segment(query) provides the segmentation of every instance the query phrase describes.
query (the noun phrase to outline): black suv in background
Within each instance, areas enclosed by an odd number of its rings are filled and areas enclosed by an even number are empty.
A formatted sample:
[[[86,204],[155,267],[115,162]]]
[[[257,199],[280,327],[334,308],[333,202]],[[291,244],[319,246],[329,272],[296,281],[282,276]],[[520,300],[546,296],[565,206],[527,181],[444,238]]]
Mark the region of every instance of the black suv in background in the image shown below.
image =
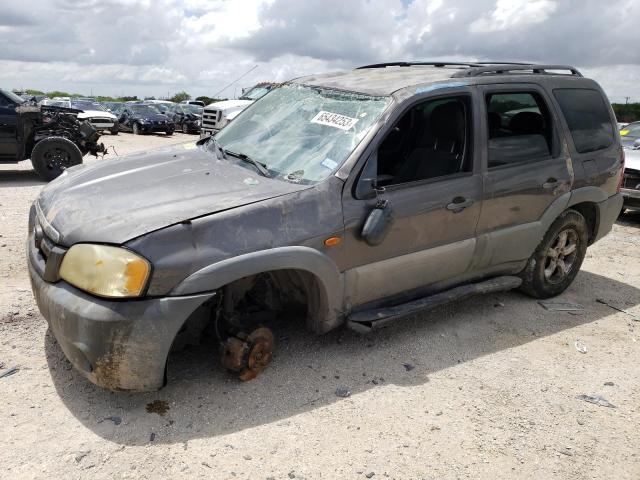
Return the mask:
[[[296,313],[312,332],[324,333],[343,324],[364,333],[403,317],[476,294],[517,288],[536,299],[560,295],[577,276],[588,247],[608,233],[620,211],[624,158],[613,112],[600,86],[570,66],[398,62],[300,78],[285,83],[246,108],[236,119],[213,137],[200,140],[195,148],[177,147],[74,169],[44,189],[29,212],[29,270],[36,302],[69,360],[89,379],[110,389],[154,390],[165,384],[168,352],[181,333],[207,328],[220,339],[222,364],[248,381],[270,363],[274,336],[265,325],[280,315]]]

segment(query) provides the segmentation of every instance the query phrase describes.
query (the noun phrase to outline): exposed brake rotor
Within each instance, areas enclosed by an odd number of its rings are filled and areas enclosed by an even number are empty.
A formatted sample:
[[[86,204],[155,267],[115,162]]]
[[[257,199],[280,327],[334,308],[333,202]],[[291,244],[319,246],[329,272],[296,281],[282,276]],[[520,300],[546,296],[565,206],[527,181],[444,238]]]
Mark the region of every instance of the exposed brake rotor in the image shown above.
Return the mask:
[[[274,346],[274,336],[270,329],[263,327],[259,327],[248,334],[241,333],[236,336],[231,336],[224,341],[221,362],[224,367],[238,374],[241,381],[247,381],[256,378],[268,365],[272,359]]]

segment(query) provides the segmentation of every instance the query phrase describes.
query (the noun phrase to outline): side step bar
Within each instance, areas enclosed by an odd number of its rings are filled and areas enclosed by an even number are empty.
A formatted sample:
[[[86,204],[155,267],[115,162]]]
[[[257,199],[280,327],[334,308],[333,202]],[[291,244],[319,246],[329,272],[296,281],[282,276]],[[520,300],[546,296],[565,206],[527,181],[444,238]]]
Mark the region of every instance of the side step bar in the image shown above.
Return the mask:
[[[424,312],[439,306],[458,301],[480,294],[492,293],[511,290],[520,286],[522,282],[521,278],[513,276],[501,276],[477,283],[464,285],[439,293],[392,307],[372,309],[353,313],[347,317],[347,327],[359,333],[367,333],[373,330],[378,329],[396,320],[418,313]]]

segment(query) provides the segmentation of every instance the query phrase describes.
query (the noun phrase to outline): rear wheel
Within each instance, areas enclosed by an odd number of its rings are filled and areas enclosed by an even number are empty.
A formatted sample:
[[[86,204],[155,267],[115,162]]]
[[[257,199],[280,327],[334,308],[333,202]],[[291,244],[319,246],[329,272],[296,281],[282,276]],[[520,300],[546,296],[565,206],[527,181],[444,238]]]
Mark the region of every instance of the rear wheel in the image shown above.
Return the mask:
[[[135,135],[140,135],[141,131],[139,126],[138,123],[133,123],[132,128],[132,133]]]
[[[585,256],[588,243],[588,229],[584,217],[578,212],[574,210],[567,210],[560,215],[551,226],[529,261],[522,274],[523,280],[521,290],[530,295],[537,298],[549,298],[560,294],[573,282],[580,268]]]
[[[35,171],[42,178],[47,181],[53,180],[63,173],[65,169],[75,165],[81,164],[83,155],[79,148],[69,139],[62,137],[49,137],[38,142],[33,149],[31,156],[31,161]]]

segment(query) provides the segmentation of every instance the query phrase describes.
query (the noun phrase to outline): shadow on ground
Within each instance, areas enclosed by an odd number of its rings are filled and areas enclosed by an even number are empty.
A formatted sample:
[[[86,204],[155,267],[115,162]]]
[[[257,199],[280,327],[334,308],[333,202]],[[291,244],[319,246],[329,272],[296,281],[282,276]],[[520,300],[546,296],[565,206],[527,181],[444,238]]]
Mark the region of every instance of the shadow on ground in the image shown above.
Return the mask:
[[[21,186],[27,187],[32,186],[45,185],[47,182],[39,177],[34,170],[19,170],[0,170],[0,188],[13,188]]]
[[[343,329],[318,337],[306,332],[301,326],[288,324],[276,330],[279,337],[278,348],[273,363],[261,376],[251,382],[241,383],[218,366],[214,343],[209,342],[189,350],[173,353],[169,363],[168,385],[159,392],[133,394],[108,392],[88,382],[70,366],[50,332],[45,336],[45,348],[51,376],[58,394],[71,413],[90,430],[108,440],[127,445],[148,444],[152,432],[156,443],[179,443],[202,437],[212,437],[274,422],[283,422],[295,415],[345,400],[334,395],[337,387],[348,387],[354,396],[373,388],[419,385],[429,381],[430,374],[485,355],[519,346],[543,337],[603,318],[616,312],[595,299],[602,299],[622,308],[629,308],[640,303],[640,290],[607,277],[582,271],[571,288],[558,299],[585,304],[586,312],[580,315],[545,310],[535,300],[516,292],[477,297],[400,322],[366,337]],[[146,405],[157,400],[167,402],[169,409],[163,416],[146,412]],[[405,369],[404,362],[413,365],[413,369]]]

